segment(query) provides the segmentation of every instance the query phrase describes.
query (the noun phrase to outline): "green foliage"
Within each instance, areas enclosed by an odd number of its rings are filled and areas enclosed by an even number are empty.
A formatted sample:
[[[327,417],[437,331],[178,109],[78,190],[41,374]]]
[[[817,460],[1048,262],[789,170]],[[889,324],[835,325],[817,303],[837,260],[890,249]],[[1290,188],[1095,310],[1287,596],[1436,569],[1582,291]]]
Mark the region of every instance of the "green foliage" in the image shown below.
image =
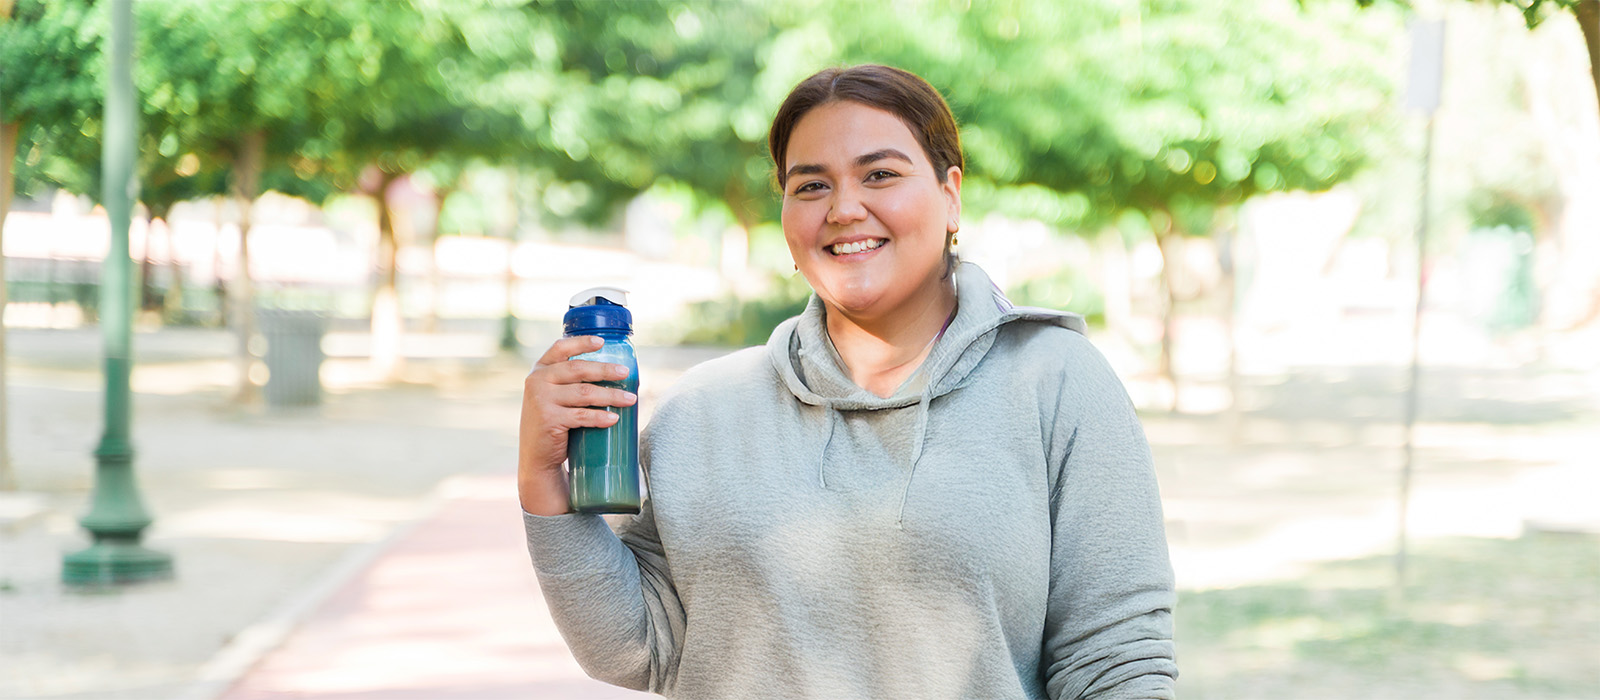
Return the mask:
[[[819,3],[785,3],[772,10],[778,34],[770,46],[790,65],[767,73],[797,78],[825,65],[883,61],[918,72],[943,91],[960,121],[968,157],[968,208],[1038,218],[1069,228],[1096,229],[1117,219],[1123,211],[1163,212],[1182,228],[1207,234],[1213,209],[1238,203],[1259,192],[1325,189],[1352,176],[1389,143],[1380,127],[1388,113],[1392,88],[1384,60],[1392,54],[1399,26],[1393,17],[1363,16],[1349,7],[1296,7],[1275,1],[1169,0],[1140,4],[1092,2],[1065,8],[1057,3],[961,0],[954,2],[900,3],[847,2],[828,5],[835,13],[819,12]]]
[[[1483,0],[1491,3],[1506,4],[1516,8],[1523,17],[1524,21],[1529,29],[1535,28],[1551,15],[1563,10],[1576,13],[1580,0]],[[1358,6],[1367,7],[1377,4],[1377,0],[1357,0]],[[1394,3],[1409,8],[1412,4],[1407,0],[1394,0]]]
[[[625,186],[632,195],[665,178],[690,186],[708,201],[723,203],[746,228],[775,217],[776,209],[768,187],[771,168],[764,151],[767,122],[782,94],[758,88],[765,71],[761,64],[772,29],[767,7],[752,0],[731,0],[727,2],[684,5],[657,1],[538,3],[540,13],[555,20],[561,52],[559,81],[569,90],[550,106],[549,129],[539,135],[542,148],[594,164],[600,181]],[[577,173],[558,170],[565,178]]]
[[[334,191],[356,189],[364,169],[410,173],[439,160],[481,160],[520,168],[540,192],[540,209],[558,218],[606,221],[617,204],[665,180],[685,185],[751,231],[778,215],[764,139],[769,117],[793,83],[823,66],[873,61],[899,65],[926,76],[947,95],[961,123],[969,157],[969,208],[1035,217],[1069,228],[1097,229],[1131,210],[1204,234],[1214,211],[1261,192],[1326,188],[1351,176],[1387,143],[1382,124],[1391,88],[1382,65],[1398,42],[1395,18],[1330,4],[1298,6],[1278,0],[1159,0],[1142,4],[1096,1],[1075,5],[1007,0],[932,0],[914,3],[731,0],[685,4],[666,0],[352,3],[341,0],[222,2],[172,0],[138,4],[141,58],[137,79],[145,104],[141,166],[151,204],[220,191],[245,134],[267,134],[267,177],[276,186],[318,200]],[[96,9],[89,3],[23,1],[12,25],[36,27],[0,44],[0,91],[28,85],[32,91],[6,110],[32,109],[53,124],[80,125],[91,146],[98,112]],[[92,147],[68,148],[64,135],[41,135],[51,150],[91,163]],[[38,60],[43,45],[84,65]]]
[[[1575,13],[1580,0],[1496,0],[1514,6],[1521,13],[1528,28],[1533,29],[1549,16],[1561,10]]]
[[[1105,300],[1102,292],[1092,279],[1076,270],[1064,269],[1054,275],[1027,280],[1006,290],[1006,297],[1016,304],[1071,311],[1082,315],[1090,325],[1103,326],[1105,321]]]
[[[0,106],[0,122],[52,122],[80,124],[100,116],[101,91],[100,76],[104,69],[104,59],[99,47],[108,27],[106,15],[87,0],[17,0],[9,20],[0,20],[0,90],[5,97]]]
[[[20,124],[19,147],[14,171],[16,192],[33,195],[48,186],[64,186],[75,192],[98,192],[99,135],[101,130],[103,57],[100,47],[109,24],[105,12],[86,0],[17,0],[10,19],[0,22],[0,122]]]
[[[1469,201],[1469,215],[1473,229],[1491,229],[1499,227],[1505,227],[1514,231],[1532,232],[1537,230],[1533,214],[1523,205],[1514,199],[1497,192],[1477,192]]]
[[[774,277],[771,294],[758,298],[745,300],[731,294],[721,299],[692,304],[680,326],[686,328],[680,340],[684,344],[740,347],[763,344],[768,340],[772,332],[781,322],[802,312],[811,296],[811,290],[801,275]]]

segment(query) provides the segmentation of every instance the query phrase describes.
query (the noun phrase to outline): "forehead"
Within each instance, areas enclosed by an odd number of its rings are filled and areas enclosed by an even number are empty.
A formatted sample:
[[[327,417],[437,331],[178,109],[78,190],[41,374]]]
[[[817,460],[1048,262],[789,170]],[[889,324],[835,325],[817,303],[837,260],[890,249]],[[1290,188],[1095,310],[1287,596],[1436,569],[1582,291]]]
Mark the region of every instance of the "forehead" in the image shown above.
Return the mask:
[[[848,162],[860,155],[887,148],[896,148],[919,163],[927,162],[922,147],[911,130],[900,117],[887,111],[852,101],[838,101],[819,106],[806,113],[796,124],[785,150],[786,165],[811,164],[833,165],[836,161]]]

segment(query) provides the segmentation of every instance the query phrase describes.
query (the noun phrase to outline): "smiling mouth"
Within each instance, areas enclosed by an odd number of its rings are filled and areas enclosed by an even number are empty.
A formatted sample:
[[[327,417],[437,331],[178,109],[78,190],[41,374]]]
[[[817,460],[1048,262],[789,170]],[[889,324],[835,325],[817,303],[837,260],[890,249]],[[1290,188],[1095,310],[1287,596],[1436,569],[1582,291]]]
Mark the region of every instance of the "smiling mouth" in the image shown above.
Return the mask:
[[[880,239],[874,238],[855,242],[835,244],[827,248],[833,256],[842,256],[865,252],[876,249],[887,243],[887,239]]]

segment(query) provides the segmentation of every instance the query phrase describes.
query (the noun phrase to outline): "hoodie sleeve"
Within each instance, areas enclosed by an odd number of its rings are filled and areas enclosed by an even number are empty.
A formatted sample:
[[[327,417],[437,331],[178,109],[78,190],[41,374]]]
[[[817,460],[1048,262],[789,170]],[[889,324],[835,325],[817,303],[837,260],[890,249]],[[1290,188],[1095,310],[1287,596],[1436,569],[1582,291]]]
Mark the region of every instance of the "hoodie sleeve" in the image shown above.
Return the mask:
[[[544,517],[523,512],[528,548],[549,610],[571,652],[589,676],[617,686],[662,693],[675,675],[686,620],[657,534],[651,500],[646,500],[639,514],[630,518],[614,532],[600,516],[579,514]]]
[[[1176,676],[1171,613],[1175,598],[1160,501],[1149,447],[1127,393],[1101,355],[1084,341],[1085,350],[1064,379],[1057,414],[1052,458],[1058,468],[1051,494],[1052,531],[1051,580],[1041,663],[1049,696],[1056,699],[1171,699]]]

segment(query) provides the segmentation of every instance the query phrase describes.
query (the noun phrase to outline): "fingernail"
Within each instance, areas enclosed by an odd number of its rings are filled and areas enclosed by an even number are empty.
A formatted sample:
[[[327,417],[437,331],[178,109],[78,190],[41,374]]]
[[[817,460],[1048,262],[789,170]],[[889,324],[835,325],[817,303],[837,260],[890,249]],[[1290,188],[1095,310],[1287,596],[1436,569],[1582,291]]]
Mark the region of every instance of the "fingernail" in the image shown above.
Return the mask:
[[[637,395],[631,392],[624,391],[625,397],[630,401],[637,401]]]
[[[613,371],[614,374],[620,377],[625,377],[630,373],[630,369],[628,367],[620,365],[615,365]]]

